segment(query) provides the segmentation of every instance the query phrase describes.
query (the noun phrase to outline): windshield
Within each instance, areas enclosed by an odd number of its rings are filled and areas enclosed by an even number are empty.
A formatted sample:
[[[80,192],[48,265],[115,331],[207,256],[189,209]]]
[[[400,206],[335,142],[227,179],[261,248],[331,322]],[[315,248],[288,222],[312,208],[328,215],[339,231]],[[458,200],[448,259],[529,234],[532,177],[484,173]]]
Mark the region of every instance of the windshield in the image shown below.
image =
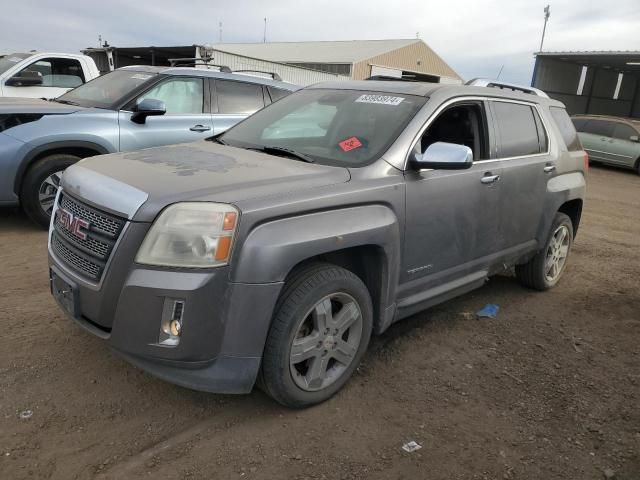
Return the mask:
[[[284,98],[251,116],[228,131],[219,138],[225,144],[242,148],[254,149],[284,148],[321,163],[344,166],[363,166],[379,158],[389,147],[428,99],[419,96],[374,92],[346,90],[307,89],[299,91]]]
[[[33,55],[32,54],[26,53],[12,53],[0,58],[0,74],[2,74],[23,60]]]
[[[57,99],[57,101],[87,107],[110,108],[137,87],[155,77],[158,74],[147,72],[139,72],[128,70],[116,70],[95,79],[68,92]]]

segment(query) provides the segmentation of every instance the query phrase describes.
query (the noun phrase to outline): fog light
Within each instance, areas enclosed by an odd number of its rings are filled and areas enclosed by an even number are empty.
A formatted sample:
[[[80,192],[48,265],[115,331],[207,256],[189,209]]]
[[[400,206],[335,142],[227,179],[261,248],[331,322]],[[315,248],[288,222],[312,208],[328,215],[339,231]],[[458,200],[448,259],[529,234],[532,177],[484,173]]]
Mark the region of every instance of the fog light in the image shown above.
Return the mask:
[[[181,327],[181,323],[177,320],[172,320],[170,324],[170,334],[174,336],[178,336],[180,335]]]
[[[179,344],[182,327],[184,308],[185,301],[171,298],[165,298],[160,328],[158,343],[167,346],[175,346]]]

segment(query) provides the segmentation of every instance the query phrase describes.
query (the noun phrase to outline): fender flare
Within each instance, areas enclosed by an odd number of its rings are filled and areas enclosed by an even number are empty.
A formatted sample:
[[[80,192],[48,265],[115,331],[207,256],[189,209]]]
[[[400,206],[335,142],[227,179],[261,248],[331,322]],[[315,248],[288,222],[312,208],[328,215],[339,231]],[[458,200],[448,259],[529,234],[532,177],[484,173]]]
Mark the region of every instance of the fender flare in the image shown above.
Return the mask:
[[[63,141],[57,141],[43,144],[35,147],[28,151],[21,160],[14,180],[14,192],[19,195],[20,188],[25,174],[34,161],[42,154],[47,152],[67,148],[83,148],[97,151],[97,155],[111,153],[107,148],[97,143],[86,141],[67,140]]]
[[[353,247],[364,246],[374,246],[382,249],[385,263],[382,268],[383,275],[380,296],[382,317],[380,321],[388,327],[394,312],[388,308],[393,306],[399,274],[401,237],[398,218],[391,208],[380,204],[373,204],[305,214],[273,220],[259,225],[249,232],[232,261],[231,282],[252,284],[283,282],[291,270],[300,263],[316,256]]]

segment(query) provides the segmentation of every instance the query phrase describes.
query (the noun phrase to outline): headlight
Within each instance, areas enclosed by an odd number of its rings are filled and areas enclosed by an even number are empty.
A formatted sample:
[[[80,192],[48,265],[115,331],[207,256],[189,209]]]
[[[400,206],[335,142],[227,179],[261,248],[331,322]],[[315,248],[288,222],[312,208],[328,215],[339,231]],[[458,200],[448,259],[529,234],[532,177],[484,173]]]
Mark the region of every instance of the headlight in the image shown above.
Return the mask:
[[[175,204],[165,209],[155,221],[147,235],[136,257],[136,263],[163,266],[202,268],[226,265],[230,255],[238,217],[238,212],[232,205],[200,202],[187,202]]]

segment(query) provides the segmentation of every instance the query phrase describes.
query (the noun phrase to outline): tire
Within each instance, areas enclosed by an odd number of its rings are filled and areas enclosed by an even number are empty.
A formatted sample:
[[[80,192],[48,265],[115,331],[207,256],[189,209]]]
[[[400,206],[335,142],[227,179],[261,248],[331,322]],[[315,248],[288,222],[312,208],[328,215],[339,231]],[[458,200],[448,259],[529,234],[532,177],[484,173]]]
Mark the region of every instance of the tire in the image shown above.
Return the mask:
[[[276,305],[275,312],[265,345],[262,364],[260,386],[273,399],[285,406],[295,408],[307,407],[327,400],[342,388],[359,364],[368,346],[372,329],[372,304],[370,295],[364,283],[355,275],[346,269],[330,264],[323,263],[309,266],[299,271],[288,280]]]
[[[544,248],[537,253],[528,263],[515,266],[516,277],[524,286],[541,291],[547,290],[555,286],[560,279],[564,271],[573,243],[574,232],[571,220],[566,214],[558,212],[555,217],[546,242]],[[559,236],[564,233],[562,239],[558,244]],[[555,262],[553,259],[559,259]]]
[[[30,167],[25,176],[21,187],[20,196],[20,202],[23,210],[29,218],[39,225],[44,228],[48,228],[56,192],[58,187],[62,172],[68,167],[80,160],[77,156],[66,154],[54,154],[37,161]]]

